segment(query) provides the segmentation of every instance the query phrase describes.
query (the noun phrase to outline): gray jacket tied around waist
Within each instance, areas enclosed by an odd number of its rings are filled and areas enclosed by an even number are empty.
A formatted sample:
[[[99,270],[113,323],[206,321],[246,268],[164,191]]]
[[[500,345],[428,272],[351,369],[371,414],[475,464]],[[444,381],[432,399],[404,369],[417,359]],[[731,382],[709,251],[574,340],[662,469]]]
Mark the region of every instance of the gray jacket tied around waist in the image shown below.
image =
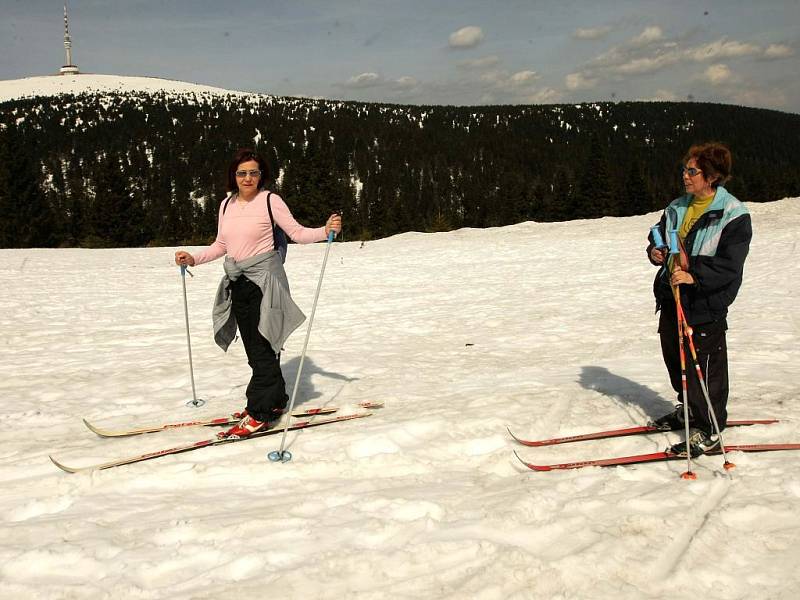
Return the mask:
[[[261,303],[258,329],[261,334],[270,344],[274,352],[279,353],[288,336],[305,320],[305,316],[292,299],[289,290],[288,280],[279,255],[273,250],[238,262],[226,256],[223,266],[225,273],[218,287],[212,313],[215,342],[225,351],[235,338],[237,329],[236,317],[233,313],[230,286],[231,282],[243,276],[258,286],[264,294]]]

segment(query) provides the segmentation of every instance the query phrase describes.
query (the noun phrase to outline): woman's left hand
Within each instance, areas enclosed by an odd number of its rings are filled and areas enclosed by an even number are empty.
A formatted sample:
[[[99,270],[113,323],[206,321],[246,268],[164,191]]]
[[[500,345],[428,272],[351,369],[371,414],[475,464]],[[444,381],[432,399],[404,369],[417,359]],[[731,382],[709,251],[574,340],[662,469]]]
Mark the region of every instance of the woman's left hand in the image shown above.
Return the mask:
[[[696,282],[694,278],[688,271],[684,271],[680,266],[676,264],[670,280],[671,285],[675,286],[685,284],[690,285],[694,285]]]
[[[334,213],[328,219],[325,226],[325,231],[326,235],[333,231],[337,234],[341,233],[342,225],[341,215]]]

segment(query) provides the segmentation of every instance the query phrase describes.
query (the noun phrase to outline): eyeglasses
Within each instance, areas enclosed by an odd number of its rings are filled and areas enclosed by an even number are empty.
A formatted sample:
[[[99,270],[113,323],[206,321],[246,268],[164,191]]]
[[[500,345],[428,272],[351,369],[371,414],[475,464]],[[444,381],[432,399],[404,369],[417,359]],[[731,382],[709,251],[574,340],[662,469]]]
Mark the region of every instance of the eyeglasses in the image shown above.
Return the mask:
[[[693,177],[702,172],[701,170],[693,167],[689,168],[688,168],[684,166],[682,167],[681,168],[681,174],[687,174],[690,176],[688,177]]]
[[[244,178],[248,176],[254,178],[258,178],[261,174],[261,170],[236,170],[235,174],[237,178]]]

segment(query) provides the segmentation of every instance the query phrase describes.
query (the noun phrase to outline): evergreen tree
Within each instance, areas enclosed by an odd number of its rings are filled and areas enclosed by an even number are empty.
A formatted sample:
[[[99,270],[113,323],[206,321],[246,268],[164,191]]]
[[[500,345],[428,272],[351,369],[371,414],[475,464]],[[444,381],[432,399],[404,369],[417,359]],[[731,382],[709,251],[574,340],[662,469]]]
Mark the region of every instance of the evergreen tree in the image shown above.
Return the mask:
[[[0,132],[0,247],[44,247],[52,245],[54,238],[54,217],[39,182],[41,164],[33,161],[26,150],[28,148],[23,142],[19,131],[14,126],[7,126],[5,131]]]
[[[588,157],[584,165],[583,173],[575,196],[576,218],[596,218],[617,215],[619,210],[617,197],[613,189],[608,160],[606,153],[598,135],[594,132],[591,137]]]
[[[90,219],[92,234],[86,241],[89,245],[118,247],[127,247],[136,246],[142,242],[142,220],[141,209],[136,204],[129,189],[119,157],[114,154],[109,154],[99,163],[94,184],[94,197],[91,209]]]
[[[17,193],[14,175],[14,166],[16,158],[14,151],[14,144],[11,138],[13,134],[12,130],[8,127],[4,130],[0,127],[0,248],[12,248],[18,246],[18,235],[16,224],[15,197]]]
[[[331,153],[322,148],[318,139],[310,139],[304,153],[288,165],[280,191],[297,220],[307,226],[315,226],[326,221],[330,214],[354,206],[354,193],[345,174],[336,171]]]
[[[550,221],[563,221],[575,218],[576,211],[574,186],[570,180],[565,168],[558,168],[555,172],[552,187],[552,191],[545,201],[544,219]]]
[[[66,207],[65,218],[65,243],[70,246],[77,246],[88,232],[86,214],[88,210],[87,193],[86,185],[80,159],[75,152],[70,152],[66,177],[66,198],[65,203]]]
[[[625,181],[624,190],[622,195],[623,203],[620,209],[620,216],[628,216],[646,214],[652,210],[653,201],[646,184],[639,161],[634,158],[631,162],[628,170],[628,174]]]

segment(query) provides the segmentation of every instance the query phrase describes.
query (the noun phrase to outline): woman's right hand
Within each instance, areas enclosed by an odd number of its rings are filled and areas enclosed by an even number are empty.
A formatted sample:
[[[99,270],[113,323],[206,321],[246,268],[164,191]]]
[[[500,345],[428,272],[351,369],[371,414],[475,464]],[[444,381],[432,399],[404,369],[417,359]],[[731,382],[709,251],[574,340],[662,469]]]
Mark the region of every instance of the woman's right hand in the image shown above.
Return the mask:
[[[175,252],[175,263],[179,266],[195,266],[195,261],[192,255],[184,251],[180,250]]]
[[[666,252],[662,249],[657,248],[653,247],[650,252],[650,258],[653,263],[658,264],[663,264],[666,256]]]

